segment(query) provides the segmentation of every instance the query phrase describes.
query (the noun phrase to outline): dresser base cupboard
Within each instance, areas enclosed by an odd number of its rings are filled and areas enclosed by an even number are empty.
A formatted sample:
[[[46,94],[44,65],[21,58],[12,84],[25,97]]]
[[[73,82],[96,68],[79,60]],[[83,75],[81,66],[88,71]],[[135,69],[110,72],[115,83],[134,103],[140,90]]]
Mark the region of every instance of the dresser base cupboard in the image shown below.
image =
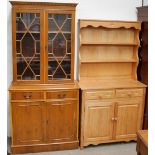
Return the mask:
[[[92,89],[83,89],[81,94],[82,96],[82,105],[81,109],[82,113],[81,122],[81,136],[80,147],[82,148],[87,145],[92,144],[96,145],[102,143],[125,141],[127,142],[132,140],[136,140],[136,132],[142,128],[143,114],[145,98],[145,88],[139,87],[120,87],[120,88],[96,89],[90,88]],[[82,82],[80,85],[84,85]]]
[[[71,85],[41,86],[37,86],[29,85],[25,86],[21,85],[12,85],[10,88],[10,104],[11,110],[12,142],[11,147],[12,153],[28,153],[59,150],[72,149],[78,148],[79,144],[78,139],[78,101],[79,95],[78,88],[77,84]]]
[[[119,21],[86,20],[82,19],[83,20],[79,20],[80,31],[79,32],[80,45],[79,52],[79,86],[81,90],[81,114],[80,147],[82,148],[91,144],[97,145],[98,144],[112,142],[127,141],[136,140],[136,132],[142,127],[144,108],[146,86],[137,80],[138,51],[139,45],[139,33],[141,26],[141,22]]]

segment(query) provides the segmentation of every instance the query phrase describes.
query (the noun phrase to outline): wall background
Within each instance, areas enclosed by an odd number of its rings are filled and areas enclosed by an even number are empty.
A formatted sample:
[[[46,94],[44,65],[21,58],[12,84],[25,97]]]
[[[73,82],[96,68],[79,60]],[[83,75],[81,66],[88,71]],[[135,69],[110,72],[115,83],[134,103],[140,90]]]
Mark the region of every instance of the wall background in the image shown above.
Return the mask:
[[[77,71],[78,57],[78,28],[77,30],[78,19],[92,19],[111,20],[123,20],[136,21],[137,19],[137,12],[136,7],[138,7],[142,5],[142,0],[93,0],[19,0],[22,1],[38,1],[43,2],[41,1],[58,2],[63,2],[78,3],[78,4],[76,12],[76,20],[75,49],[75,79],[77,79],[78,75]],[[12,29],[11,20],[11,6],[8,0],[7,9],[7,32],[8,37],[7,44],[8,51],[7,52],[7,83],[8,87],[9,87],[12,81],[12,74],[13,76],[12,67],[12,32],[11,27]],[[10,118],[9,107],[9,93],[8,95],[7,102],[8,107],[7,109],[8,123],[7,131],[9,137],[10,135],[10,121],[9,116]],[[148,5],[148,0],[144,0],[144,5]]]

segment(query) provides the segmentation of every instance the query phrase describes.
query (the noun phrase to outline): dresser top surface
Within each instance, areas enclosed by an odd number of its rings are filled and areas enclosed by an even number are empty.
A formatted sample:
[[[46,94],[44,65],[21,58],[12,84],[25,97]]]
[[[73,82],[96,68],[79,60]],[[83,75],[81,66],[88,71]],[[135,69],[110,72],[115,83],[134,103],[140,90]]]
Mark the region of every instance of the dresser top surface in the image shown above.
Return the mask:
[[[35,91],[40,90],[55,90],[53,89],[57,90],[61,89],[59,90],[66,89],[79,89],[79,86],[77,81],[73,82],[75,83],[58,84],[32,84],[28,85],[30,84],[24,84],[26,85],[22,84],[12,83],[10,87],[9,86],[9,91],[14,91],[14,90],[18,91],[18,90],[20,91],[25,90],[23,91],[30,90],[35,90],[33,91],[37,90]]]
[[[142,88],[146,87],[146,85],[136,80],[128,79],[109,79],[93,78],[81,78],[79,82],[79,86],[82,90],[95,89],[105,89],[120,88]]]

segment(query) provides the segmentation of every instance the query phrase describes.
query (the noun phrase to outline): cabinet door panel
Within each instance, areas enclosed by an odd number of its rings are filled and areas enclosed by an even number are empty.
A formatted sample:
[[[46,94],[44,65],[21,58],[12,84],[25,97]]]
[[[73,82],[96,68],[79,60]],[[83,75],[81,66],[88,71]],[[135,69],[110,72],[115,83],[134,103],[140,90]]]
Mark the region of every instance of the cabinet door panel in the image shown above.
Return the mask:
[[[84,124],[84,139],[85,143],[86,141],[90,142],[89,141],[95,142],[103,140],[108,140],[112,139],[113,122],[112,119],[114,116],[114,104],[110,102],[106,102],[92,101],[88,101],[85,106],[85,114],[84,119],[85,117]],[[94,103],[95,102],[97,103]]]
[[[74,56],[73,58],[74,42],[74,32],[73,34],[74,28],[74,15],[73,13],[68,11],[67,13],[61,12],[63,13],[58,12],[46,11],[46,44],[47,48],[46,50],[47,64],[46,64],[48,69],[46,73],[46,81],[50,82],[54,81],[57,82],[62,81],[64,80],[69,82],[69,81],[73,80],[73,62]]]
[[[54,101],[52,102],[47,102],[47,119],[48,121],[47,128],[48,142],[63,142],[65,141],[76,140],[77,136],[77,101]]]
[[[116,104],[116,116],[115,116],[117,120],[116,127],[116,139],[127,138],[136,138],[136,133],[139,128],[140,128],[139,125],[141,120],[139,119],[140,111],[140,105],[141,103],[137,101],[121,101],[123,102],[118,102],[118,104]],[[127,103],[124,103],[125,102]]]
[[[45,107],[43,103],[44,102],[33,102],[35,103],[28,102],[24,102],[22,103],[12,103],[12,113],[13,131],[13,144],[36,144],[43,143],[44,141],[45,122]]]
[[[13,12],[13,37],[14,63],[14,80],[20,82],[34,82],[38,83],[42,81],[43,81],[42,71],[43,67],[43,63],[41,59],[43,56],[43,50],[41,50],[41,47],[43,47],[42,36],[43,38],[43,24],[42,26],[43,15],[41,11],[35,10],[28,10],[24,9],[22,10],[16,10],[16,12]]]

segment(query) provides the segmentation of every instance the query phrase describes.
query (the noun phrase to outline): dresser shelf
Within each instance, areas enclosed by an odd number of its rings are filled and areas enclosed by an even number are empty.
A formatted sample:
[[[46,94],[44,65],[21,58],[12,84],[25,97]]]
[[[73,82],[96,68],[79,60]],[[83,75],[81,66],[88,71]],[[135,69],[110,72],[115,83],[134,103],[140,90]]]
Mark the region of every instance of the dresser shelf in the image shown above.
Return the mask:
[[[81,42],[81,46],[99,46],[97,45],[106,46],[110,46],[108,45],[113,46],[139,46],[139,44],[137,43],[120,43],[122,42],[118,43],[111,43],[97,42]]]

